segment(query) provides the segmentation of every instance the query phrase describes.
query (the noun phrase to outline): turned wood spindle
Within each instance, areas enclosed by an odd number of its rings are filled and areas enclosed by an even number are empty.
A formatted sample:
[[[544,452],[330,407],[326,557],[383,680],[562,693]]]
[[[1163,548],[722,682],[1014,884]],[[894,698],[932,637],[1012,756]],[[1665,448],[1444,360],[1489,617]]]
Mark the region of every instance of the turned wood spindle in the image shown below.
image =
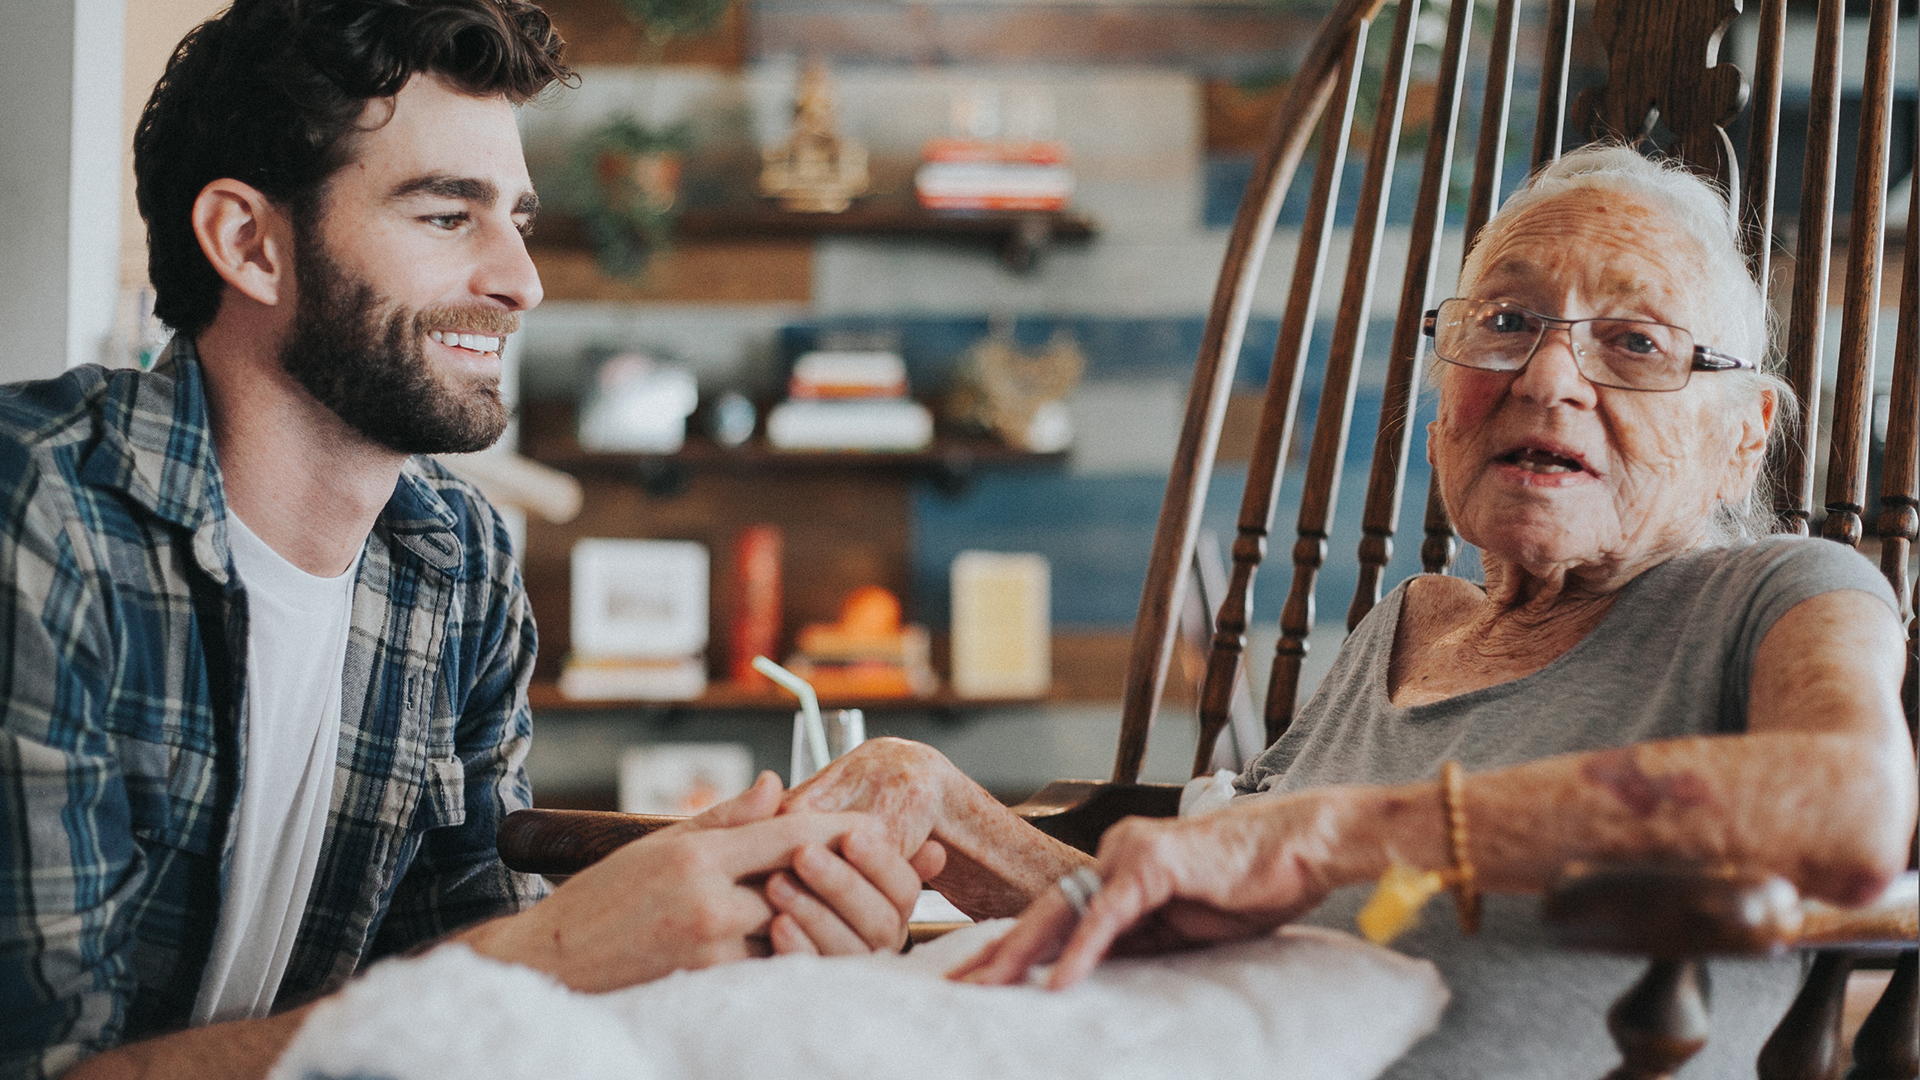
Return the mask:
[[[1305,485],[1292,552],[1293,571],[1266,703],[1267,738],[1271,744],[1291,724],[1299,674],[1313,620],[1314,590],[1319,570],[1324,564],[1350,430],[1375,277],[1386,227],[1389,195],[1414,55],[1415,27],[1422,0],[1401,0],[1396,16],[1361,190],[1353,224],[1352,239],[1315,422]]]
[[[1920,953],[1910,949],[1900,956],[1888,986],[1863,1023],[1852,1047],[1853,1064],[1846,1080],[1911,1080],[1920,1074],[1920,1029],[1915,1028],[1916,1008],[1920,1006]]]
[[[1421,183],[1416,198],[1399,304],[1388,352],[1389,365],[1382,396],[1362,520],[1362,537],[1358,549],[1359,575],[1345,624],[1350,632],[1380,600],[1383,576],[1392,556],[1394,536],[1402,504],[1419,368],[1424,314],[1433,299],[1433,279],[1438,275],[1452,156],[1456,141],[1473,4],[1455,4],[1450,8]],[[1499,95],[1499,88],[1489,85],[1488,96]]]
[[[1819,953],[1791,1007],[1765,1044],[1757,1060],[1758,1080],[1836,1080],[1842,1064],[1842,1026],[1846,986],[1854,965],[1853,956],[1842,951],[1832,950]]]
[[[1834,185],[1836,178],[1844,4],[1829,0],[1819,7],[1802,180],[1802,194],[1790,313],[1783,345],[1787,363],[1787,378],[1803,408],[1799,428],[1778,443],[1771,467],[1779,481],[1781,530],[1806,536],[1810,534],[1814,458],[1818,437],[1818,410],[1830,264]]]
[[[1117,784],[1136,784],[1144,760],[1148,737],[1165,685],[1178,629],[1174,617],[1194,553],[1206,492],[1261,265],[1288,185],[1335,88],[1341,58],[1357,22],[1372,18],[1383,0],[1342,0],[1328,16],[1328,25],[1346,30],[1317,36],[1292,79],[1237,213],[1206,322],[1179,438],[1149,556],[1147,576],[1137,614],[1122,698],[1122,729],[1111,780]]]
[[[1321,127],[1320,153],[1316,164],[1307,215],[1262,406],[1262,412],[1239,514],[1230,583],[1218,611],[1199,703],[1200,735],[1195,752],[1193,776],[1206,775],[1211,769],[1215,745],[1229,722],[1235,689],[1245,657],[1246,632],[1251,619],[1253,582],[1266,553],[1287,454],[1292,444],[1310,344],[1335,223],[1334,207],[1345,162],[1370,20],[1359,20],[1341,64],[1338,87]]]
[[[1643,977],[1608,1011],[1608,1029],[1623,1056],[1623,1061],[1605,1080],[1665,1080],[1703,1048],[1710,1032],[1708,975],[1701,961],[1694,959],[1661,959],[1652,961]]]

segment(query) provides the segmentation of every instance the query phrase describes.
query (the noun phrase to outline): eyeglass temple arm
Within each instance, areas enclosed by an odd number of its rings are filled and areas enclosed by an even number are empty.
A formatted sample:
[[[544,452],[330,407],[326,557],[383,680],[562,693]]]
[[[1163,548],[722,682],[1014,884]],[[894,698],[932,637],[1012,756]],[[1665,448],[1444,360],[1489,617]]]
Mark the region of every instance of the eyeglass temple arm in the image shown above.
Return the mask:
[[[1721,371],[1738,369],[1749,370],[1757,368],[1754,363],[1698,344],[1694,348],[1694,356],[1693,365],[1695,370]]]

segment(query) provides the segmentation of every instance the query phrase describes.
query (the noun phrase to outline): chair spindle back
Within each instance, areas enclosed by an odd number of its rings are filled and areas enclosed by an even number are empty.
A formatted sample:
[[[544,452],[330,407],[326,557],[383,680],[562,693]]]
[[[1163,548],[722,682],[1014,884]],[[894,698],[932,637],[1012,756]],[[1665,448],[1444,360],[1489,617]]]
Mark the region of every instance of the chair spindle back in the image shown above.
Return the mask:
[[[1361,59],[1382,0],[1348,0],[1330,17],[1281,108],[1235,223],[1202,345],[1136,626],[1114,782],[1136,783],[1173,647],[1177,609],[1257,277],[1282,199],[1316,125],[1321,141],[1232,549],[1232,575],[1217,615],[1201,694],[1196,776],[1208,769],[1245,656],[1254,582],[1267,549],[1333,240],[1336,199],[1358,103]],[[1757,19],[1754,81],[1717,57],[1722,36],[1740,12],[1739,0],[1595,0],[1590,30],[1606,59],[1606,82],[1567,102],[1575,20],[1574,0],[1548,0],[1532,162],[1536,167],[1559,156],[1569,121],[1586,137],[1666,144],[1663,152],[1739,195],[1744,248],[1760,281],[1772,275],[1787,0],[1764,0]],[[1291,724],[1333,522],[1383,241],[1422,0],[1398,0],[1318,403],[1265,713],[1269,742]],[[1421,359],[1421,322],[1440,274],[1450,173],[1469,65],[1472,4],[1451,5],[1394,324],[1361,528],[1358,585],[1345,619],[1350,631],[1381,597],[1403,501]],[[1857,547],[1866,525],[1866,471],[1892,129],[1896,0],[1873,0],[1847,247],[1822,536]],[[1784,347],[1786,377],[1805,406],[1803,422],[1771,460],[1783,528],[1806,535],[1811,521],[1839,145],[1844,2],[1821,0]],[[1886,460],[1877,521],[1884,570],[1899,595],[1920,608],[1906,565],[1920,531],[1920,469],[1915,460],[1920,393],[1920,329],[1915,329],[1915,213],[1909,209]],[[1521,0],[1496,0],[1464,230],[1471,239],[1492,215],[1501,185],[1520,34]],[[1423,524],[1422,567],[1444,573],[1458,544],[1437,491],[1429,486]],[[1751,104],[1744,176],[1728,129]]]

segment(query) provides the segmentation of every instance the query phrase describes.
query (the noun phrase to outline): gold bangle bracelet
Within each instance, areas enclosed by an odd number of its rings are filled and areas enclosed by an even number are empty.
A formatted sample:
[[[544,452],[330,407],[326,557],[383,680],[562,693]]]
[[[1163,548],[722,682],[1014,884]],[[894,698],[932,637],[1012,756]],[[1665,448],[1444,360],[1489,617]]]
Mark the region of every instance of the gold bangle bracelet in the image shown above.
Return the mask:
[[[1442,793],[1447,820],[1453,870],[1451,886],[1455,894],[1457,914],[1462,932],[1469,935],[1476,934],[1480,925],[1480,899],[1474,867],[1470,857],[1464,787],[1464,775],[1458,761],[1448,760],[1441,764]]]

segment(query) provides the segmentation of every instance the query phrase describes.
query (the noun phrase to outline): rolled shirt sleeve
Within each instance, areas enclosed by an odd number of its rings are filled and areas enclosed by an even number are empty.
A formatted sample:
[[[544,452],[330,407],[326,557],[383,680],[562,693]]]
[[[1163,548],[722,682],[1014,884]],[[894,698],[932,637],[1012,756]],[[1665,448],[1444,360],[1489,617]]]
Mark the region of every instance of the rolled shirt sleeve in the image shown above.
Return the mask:
[[[0,1077],[54,1076],[86,1055],[118,1042],[135,985],[125,910],[140,888],[147,862],[134,841],[129,798],[115,745],[96,721],[106,693],[99,660],[106,622],[86,584],[85,558],[16,502],[0,540],[0,580],[6,581],[4,639],[0,641]]]

